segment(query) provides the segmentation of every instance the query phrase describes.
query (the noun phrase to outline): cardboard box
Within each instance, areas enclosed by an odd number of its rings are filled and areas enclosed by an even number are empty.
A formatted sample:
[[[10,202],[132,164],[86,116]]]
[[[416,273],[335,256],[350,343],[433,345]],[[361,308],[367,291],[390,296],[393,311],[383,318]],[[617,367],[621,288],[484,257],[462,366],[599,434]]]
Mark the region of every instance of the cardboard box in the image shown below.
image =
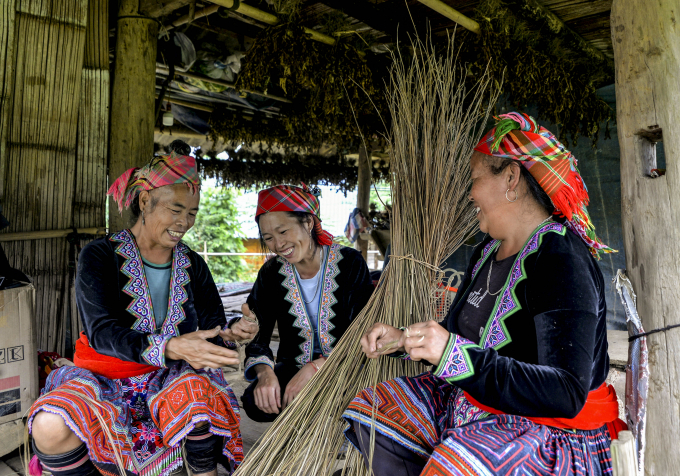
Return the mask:
[[[0,291],[0,426],[4,423],[19,419],[24,415],[38,396],[38,371],[36,341],[36,335],[34,323],[35,288],[30,284],[16,288]]]

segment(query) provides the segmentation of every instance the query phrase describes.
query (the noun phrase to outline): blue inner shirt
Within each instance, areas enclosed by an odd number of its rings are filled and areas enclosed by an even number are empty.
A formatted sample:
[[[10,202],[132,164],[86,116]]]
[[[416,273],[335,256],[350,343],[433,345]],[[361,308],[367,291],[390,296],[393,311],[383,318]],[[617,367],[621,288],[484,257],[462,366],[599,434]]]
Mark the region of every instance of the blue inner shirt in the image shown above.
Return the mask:
[[[160,265],[151,263],[143,259],[144,265],[144,269],[150,293],[154,313],[154,317],[157,330],[161,328],[167,313],[169,300],[171,271],[171,262]]]
[[[313,278],[307,279],[301,279],[296,268],[295,271],[301,291],[305,306],[312,325],[314,338],[313,344],[314,346],[313,354],[323,354],[320,342],[318,328],[318,317],[321,298],[323,290],[323,285],[322,281],[326,255],[326,247],[324,246],[324,252],[321,259],[321,265],[319,271]]]

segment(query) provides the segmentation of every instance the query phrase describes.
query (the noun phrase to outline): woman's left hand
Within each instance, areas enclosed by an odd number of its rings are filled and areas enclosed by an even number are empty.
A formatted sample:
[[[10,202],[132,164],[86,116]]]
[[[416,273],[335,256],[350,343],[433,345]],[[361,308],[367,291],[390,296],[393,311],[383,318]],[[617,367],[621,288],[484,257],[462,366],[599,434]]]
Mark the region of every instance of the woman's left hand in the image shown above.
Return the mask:
[[[290,381],[286,387],[282,403],[282,409],[289,405],[300,392],[317,371],[310,362],[303,367]],[[319,360],[315,361],[317,366],[321,367]]]
[[[431,321],[416,323],[407,327],[402,336],[399,344],[404,347],[411,359],[415,361],[426,360],[435,366],[439,364],[447,345],[450,335],[450,333],[436,321],[432,320]]]
[[[257,323],[246,321],[248,320],[242,318],[230,327],[232,328],[225,329],[220,332],[220,335],[224,341],[238,342],[249,341],[255,338],[259,330],[259,326]],[[243,314],[247,316],[252,320],[258,321],[255,315],[250,309],[247,304],[243,304],[242,307]]]

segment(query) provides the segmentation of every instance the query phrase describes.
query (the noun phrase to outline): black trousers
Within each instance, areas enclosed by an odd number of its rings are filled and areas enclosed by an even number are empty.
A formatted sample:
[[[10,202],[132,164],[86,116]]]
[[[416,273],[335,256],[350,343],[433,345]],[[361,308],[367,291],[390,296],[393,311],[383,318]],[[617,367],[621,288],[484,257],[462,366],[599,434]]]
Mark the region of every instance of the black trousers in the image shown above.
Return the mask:
[[[420,475],[426,464],[427,460],[416,454],[376,431],[375,434],[375,442],[372,465],[373,473],[376,476],[416,476]],[[350,431],[346,433],[348,439],[361,450],[365,463],[368,469],[369,456],[370,428],[353,420]]]
[[[273,422],[279,414],[266,413],[256,406],[254,396],[254,390],[259,380],[254,380],[247,388],[241,398],[243,409],[250,419],[257,422]],[[287,385],[297,373],[300,369],[292,362],[280,362],[275,364],[274,371],[278,379],[280,387],[280,395],[282,400]]]

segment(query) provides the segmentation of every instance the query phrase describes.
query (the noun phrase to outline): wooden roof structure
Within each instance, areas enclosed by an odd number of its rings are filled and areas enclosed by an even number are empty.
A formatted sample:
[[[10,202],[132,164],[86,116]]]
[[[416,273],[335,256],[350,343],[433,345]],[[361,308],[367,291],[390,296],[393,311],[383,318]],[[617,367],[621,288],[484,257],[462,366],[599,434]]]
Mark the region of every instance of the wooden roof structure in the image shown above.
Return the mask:
[[[140,14],[156,19],[160,24],[159,55],[157,69],[156,96],[171,104],[176,123],[172,129],[163,128],[159,117],[156,126],[156,143],[165,146],[171,137],[183,138],[192,145],[219,152],[229,146],[225,141],[213,141],[207,137],[211,113],[219,107],[240,111],[247,117],[276,117],[280,112],[280,107],[289,101],[279,89],[260,91],[236,89],[233,81],[210,78],[196,70],[202,56],[222,60],[230,54],[243,55],[250,49],[260,33],[278,20],[276,8],[286,4],[286,0],[211,0],[140,0]],[[289,0],[288,4],[294,4],[299,21],[316,40],[328,44],[345,35],[356,35],[370,45],[370,51],[386,53],[389,47],[413,32],[431,31],[433,37],[446,35],[470,21],[477,15],[481,0]],[[587,53],[601,57],[607,64],[605,76],[608,85],[613,82],[613,53],[609,19],[612,0],[504,0],[504,5],[516,11],[540,15],[552,30],[565,34]],[[186,73],[177,72],[162,94],[163,84],[169,74],[167,62],[162,53],[165,34],[170,31],[181,31],[194,43],[200,60]],[[342,29],[328,34],[320,33],[330,14],[342,19]],[[116,12],[111,11],[110,30],[115,28]],[[212,45],[213,56],[200,49],[206,44]],[[113,57],[116,43],[112,41],[109,48]]]

